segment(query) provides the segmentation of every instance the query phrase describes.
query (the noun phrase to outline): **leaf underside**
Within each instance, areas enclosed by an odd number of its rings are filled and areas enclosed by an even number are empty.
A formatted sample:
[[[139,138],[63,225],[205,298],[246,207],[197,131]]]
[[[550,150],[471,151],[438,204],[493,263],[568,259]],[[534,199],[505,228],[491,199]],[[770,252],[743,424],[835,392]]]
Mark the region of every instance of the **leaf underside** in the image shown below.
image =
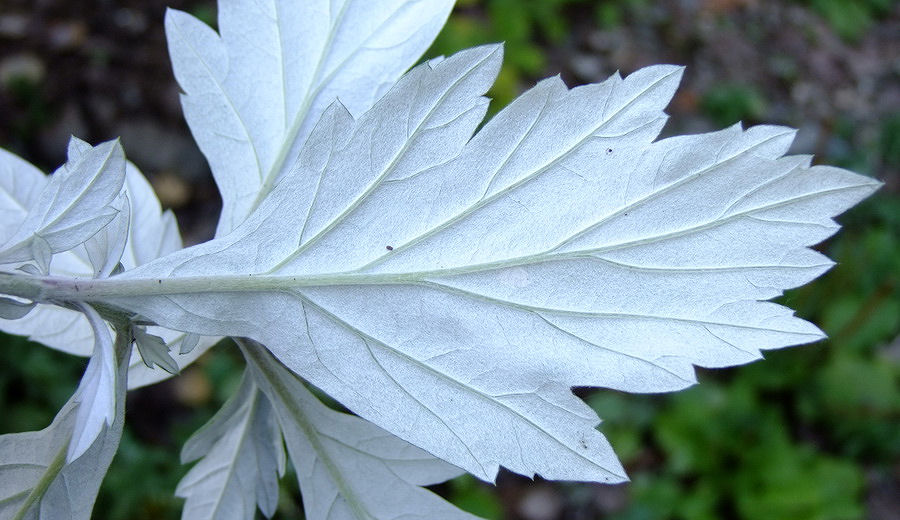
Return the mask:
[[[372,109],[356,119],[337,102],[326,111],[294,166],[253,215],[233,233],[142,266],[118,277],[122,284],[159,280],[153,296],[118,296],[112,286],[103,298],[177,329],[206,334],[247,336],[266,345],[286,366],[378,426],[482,478],[492,480],[501,464],[518,473],[561,479],[617,482],[626,478],[606,439],[596,430],[598,416],[569,391],[572,386],[604,387],[633,392],[673,391],[694,383],[693,366],[722,367],[759,359],[761,350],[816,341],[822,332],[768,300],[823,273],[832,263],[809,248],[837,230],[831,218],[873,191],[878,183],[838,168],[809,165],[809,157],[783,157],[794,135],[790,129],[765,126],[654,141],[667,118],[662,111],[677,86],[681,68],[662,65],[570,90],[557,77],[542,82],[503,110],[473,137],[488,104],[483,95],[499,68],[501,48],[488,45],[420,66],[403,77]]]

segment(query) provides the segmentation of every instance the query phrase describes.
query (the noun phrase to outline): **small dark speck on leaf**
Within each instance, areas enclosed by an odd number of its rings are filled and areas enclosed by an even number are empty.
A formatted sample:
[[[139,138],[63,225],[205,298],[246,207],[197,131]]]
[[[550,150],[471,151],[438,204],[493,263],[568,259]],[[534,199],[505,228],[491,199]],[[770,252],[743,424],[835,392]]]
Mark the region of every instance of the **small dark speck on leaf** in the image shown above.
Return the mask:
[[[393,246],[387,245],[386,248],[388,251],[392,251],[394,249]]]
[[[606,151],[607,154],[611,154],[613,151],[613,149],[612,148],[608,148]]]

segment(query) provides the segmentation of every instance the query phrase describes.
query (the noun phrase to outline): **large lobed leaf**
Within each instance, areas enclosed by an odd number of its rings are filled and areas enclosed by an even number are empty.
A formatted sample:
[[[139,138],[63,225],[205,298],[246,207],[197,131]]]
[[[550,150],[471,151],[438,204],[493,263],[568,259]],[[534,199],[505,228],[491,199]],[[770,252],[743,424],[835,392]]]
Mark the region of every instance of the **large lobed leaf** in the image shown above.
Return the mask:
[[[557,77],[546,80],[511,104],[473,137],[488,105],[483,95],[499,68],[500,48],[483,47],[419,66],[384,93],[428,44],[453,3],[446,0],[313,2],[295,6],[269,0],[255,3],[222,2],[218,34],[186,14],[170,10],[166,31],[188,123],[210,163],[225,202],[215,241],[180,252],[172,215],[162,213],[145,180],[127,171],[127,204],[107,163],[85,161],[109,147],[113,164],[125,163],[116,147],[70,145],[70,164],[50,180],[15,157],[0,155],[0,195],[8,199],[0,231],[6,262],[35,261],[54,276],[37,299],[67,302],[93,318],[93,335],[81,318],[44,330],[39,327],[54,312],[40,304],[23,323],[24,331],[83,354],[92,339],[109,347],[107,331],[86,301],[120,306],[167,327],[199,334],[245,336],[266,344],[270,353],[240,339],[250,367],[239,394],[185,447],[186,459],[202,458],[179,485],[187,518],[249,518],[257,507],[271,515],[284,462],[281,431],[299,474],[308,516],[323,517],[467,516],[419,487],[459,474],[427,451],[488,480],[500,467],[551,478],[617,482],[626,477],[605,439],[595,428],[600,419],[569,391],[572,386],[599,386],[637,392],[673,391],[694,382],[693,366],[727,366],[757,359],[761,350],[815,341],[822,333],[784,308],[765,301],[824,272],[832,263],[808,248],[838,229],[831,218],[871,192],[878,183],[836,168],[810,167],[808,157],[784,157],[794,132],[778,127],[733,128],[710,134],[654,141],[665,122],[663,111],[681,75],[678,67],[649,67],[627,77],[568,90]],[[71,471],[106,422],[120,428],[122,412],[111,410],[108,348],[96,350],[78,397],[89,406],[63,410]],[[149,361],[177,369],[211,343],[169,359],[162,340],[136,329]],[[34,484],[41,507],[91,507],[96,475],[63,500]],[[325,408],[283,364],[377,425]],[[146,384],[166,376],[133,358],[131,383]],[[27,443],[61,445],[41,431]],[[4,299],[11,316],[28,305]],[[152,328],[171,343],[180,341],[175,332]],[[118,257],[129,271],[109,278]],[[40,459],[53,479],[55,461]],[[104,278],[92,281],[60,278],[71,275]],[[103,448],[101,473],[112,453]],[[83,201],[102,208],[95,216]]]
[[[677,84],[681,68],[662,65],[570,90],[557,78],[547,79],[506,108],[470,140],[486,109],[484,94],[500,65],[499,47],[481,47],[415,68],[359,119],[337,103],[327,111],[305,145],[297,165],[246,222],[224,237],[168,256],[81,291],[80,295],[128,308],[172,328],[203,334],[248,336],[266,345],[286,366],[380,427],[482,478],[493,479],[500,465],[519,473],[547,478],[616,482],[626,478],[606,439],[594,428],[600,419],[569,390],[574,386],[596,386],[635,392],[672,391],[694,383],[693,366],[720,367],[759,359],[761,350],[811,342],[823,337],[818,329],[768,300],[825,272],[831,262],[808,248],[836,231],[832,217],[875,190],[877,182],[837,168],[809,166],[809,157],[783,157],[794,132],[778,127],[731,128],[719,132],[654,141],[665,120],[663,111]]]

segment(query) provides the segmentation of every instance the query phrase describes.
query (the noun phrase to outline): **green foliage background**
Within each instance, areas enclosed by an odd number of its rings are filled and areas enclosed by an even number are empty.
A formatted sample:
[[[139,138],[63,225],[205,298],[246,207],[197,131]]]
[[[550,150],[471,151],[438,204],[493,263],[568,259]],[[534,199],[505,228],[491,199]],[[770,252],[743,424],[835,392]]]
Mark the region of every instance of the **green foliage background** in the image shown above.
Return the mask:
[[[819,248],[838,263],[831,272],[810,285],[788,293],[781,301],[823,328],[831,339],[816,345],[769,353],[766,361],[731,370],[700,373],[701,385],[676,395],[636,396],[604,391],[582,393],[604,420],[603,428],[632,475],[633,483],[618,487],[539,482],[504,474],[495,489],[465,476],[436,489],[462,507],[489,518],[531,518],[525,502],[539,490],[554,505],[548,518],[606,518],[620,520],[691,519],[841,520],[890,517],[900,495],[900,201],[896,182],[900,167],[900,114],[889,109],[873,116],[875,132],[861,140],[852,121],[837,113],[831,117],[827,143],[817,161],[845,166],[888,182],[882,192],[841,218],[845,230]],[[155,388],[131,393],[128,405],[128,423],[122,443],[100,497],[94,517],[114,520],[179,518],[180,500],[171,495],[186,468],[178,464],[178,450],[189,434],[211,416],[235,387],[243,364],[233,349],[221,346],[179,378]],[[448,53],[479,43],[506,40],[506,63],[492,92],[495,111],[540,77],[563,70],[578,30],[612,31],[640,24],[653,3],[642,0],[602,1],[574,0],[459,0],[457,10],[429,55]],[[74,389],[86,362],[6,336],[0,346],[0,433],[43,428]],[[765,89],[726,79],[686,96],[694,101],[673,108],[714,126],[779,118]],[[892,0],[806,0],[793,3],[818,19],[847,46],[857,45],[867,34],[898,15]],[[284,482],[278,519],[302,518],[296,486],[291,475]],[[23,119],[39,126],[42,120],[40,91],[23,84],[14,86],[27,112],[37,107],[39,117]],[[201,1],[192,10],[213,24],[215,10]],[[754,2],[719,1],[734,10],[753,8]],[[726,9],[713,22],[726,24],[733,11]],[[667,49],[666,60],[692,49]],[[27,124],[18,138],[29,140]]]

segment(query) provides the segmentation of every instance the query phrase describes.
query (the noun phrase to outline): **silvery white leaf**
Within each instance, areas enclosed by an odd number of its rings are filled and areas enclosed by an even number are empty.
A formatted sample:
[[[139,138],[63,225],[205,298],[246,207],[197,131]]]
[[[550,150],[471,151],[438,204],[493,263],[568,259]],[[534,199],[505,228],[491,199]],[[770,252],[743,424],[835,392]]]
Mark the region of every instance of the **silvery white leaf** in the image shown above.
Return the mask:
[[[27,216],[29,209],[35,204],[47,181],[46,176],[34,166],[6,150],[0,149],[0,244],[6,243],[13,236]]]
[[[130,204],[130,210],[133,224],[129,229],[127,245],[123,254],[122,263],[126,270],[150,261],[182,248],[183,244],[175,217],[171,210],[162,210],[160,203],[150,184],[134,164],[127,162],[125,188]]]
[[[131,218],[130,211],[131,205],[124,190],[111,205],[117,212],[115,219],[89,239],[81,246],[85,248],[85,255],[88,259],[92,267],[92,277],[99,278],[104,278],[109,276],[120,262],[129,236],[129,230]]]
[[[301,154],[297,169],[283,180],[256,212],[230,235],[172,254],[107,281],[100,280],[79,296],[124,306],[165,326],[201,334],[246,336],[265,344],[286,366],[376,425],[484,479],[493,480],[500,465],[522,474],[555,479],[619,482],[626,476],[605,438],[595,428],[599,417],[569,391],[572,386],[605,387],[634,392],[671,392],[694,383],[693,366],[718,367],[749,362],[765,350],[820,340],[820,330],[768,300],[823,273],[831,262],[808,248],[836,231],[832,217],[871,193],[879,183],[837,168],[810,166],[808,157],[783,157],[794,133],[782,128],[765,126],[653,141],[666,120],[663,111],[676,87],[682,69],[662,65],[570,90],[557,79],[546,80],[516,100],[469,140],[485,110],[482,95],[500,64],[496,47],[471,50],[412,70],[368,112],[355,120],[338,104],[326,112]]]
[[[81,309],[92,327],[95,343],[94,352],[89,361],[81,381],[72,398],[78,404],[71,440],[68,447],[66,463],[74,461],[92,446],[105,427],[111,426],[115,418],[117,408],[116,359],[112,338],[107,325],[95,310],[88,305],[82,305]]]
[[[128,269],[182,248],[181,237],[173,214],[169,210],[163,211],[150,185],[140,171],[131,163],[126,161],[126,178],[123,193],[127,192],[132,225],[128,231],[126,245],[121,258],[122,264]],[[16,320],[0,318],[0,329],[12,334],[27,336],[32,340],[71,354],[90,356],[94,347],[94,336],[89,323],[80,312],[51,305],[38,304],[32,312]],[[15,155],[0,149],[0,199],[4,218],[0,223],[0,236],[11,236],[19,228],[49,179],[35,167]],[[93,268],[87,253],[82,247],[54,255],[49,273],[59,276],[92,276]],[[136,351],[133,356],[129,378],[129,387],[134,388],[158,382],[172,375],[165,370],[146,367]],[[196,349],[173,355],[181,370],[218,342],[218,338],[201,338]],[[71,138],[69,148],[69,156],[74,162],[90,149],[90,145],[76,138]],[[149,332],[165,338],[169,344],[179,343],[184,334],[152,326]]]
[[[197,347],[200,341],[200,336],[193,334],[184,334],[178,342],[178,353],[182,355],[188,354]]]
[[[26,520],[56,519],[89,520],[100,485],[118,447],[124,419],[126,363],[120,360],[117,378],[115,419],[86,450],[82,456],[70,462],[65,461],[76,425],[79,406],[74,395],[62,408],[50,426],[40,431],[0,435],[0,519],[20,518]]]
[[[269,401],[258,390],[252,378],[245,374],[238,390],[214,417],[188,440],[182,452],[182,463],[201,459],[178,484],[176,494],[186,499],[182,515],[185,520],[204,519],[217,519],[252,520],[257,506],[268,518],[274,514],[278,498],[278,479],[285,471],[285,458],[281,435]]]
[[[122,260],[126,267],[130,268],[181,248],[182,244],[174,217],[169,211],[163,212],[149,184],[141,173],[133,164],[126,162],[126,175],[125,188],[128,192],[129,212],[135,225],[130,227]],[[49,305],[38,305],[34,312],[22,319],[13,321],[0,320],[0,329],[12,334],[28,336],[32,340],[71,354],[89,356],[93,350],[94,340],[90,325],[80,312]],[[49,179],[33,166],[14,155],[0,148],[0,194],[4,201],[3,210],[9,210],[10,225],[18,229]],[[82,247],[54,255],[50,271],[51,275],[92,277],[93,268],[86,252]],[[69,149],[70,157],[76,159],[85,151],[90,149],[90,145],[76,138],[71,138]]]
[[[165,341],[161,337],[148,333],[144,327],[135,327],[133,330],[135,345],[144,363],[148,368],[159,367],[171,374],[175,374],[179,372],[179,366],[169,353],[169,347]]]
[[[11,334],[18,334],[61,351],[88,357],[94,349],[94,335],[88,322],[80,312],[51,305],[38,305],[33,312],[17,320],[0,319],[0,329]],[[0,235],[8,239],[18,230],[31,208],[35,205],[49,178],[31,164],[0,148],[0,196],[4,202],[0,206],[4,218],[0,220]],[[91,275],[91,264],[73,249],[57,255],[51,266],[51,273],[58,275]],[[30,263],[22,267],[33,267]],[[30,274],[41,274],[36,270]],[[78,143],[74,138],[71,143]]]
[[[74,136],[71,136],[68,143],[67,150],[67,163],[62,166],[62,168],[68,168],[68,163],[73,163],[78,161],[93,148],[88,142]]]
[[[195,347],[187,352],[181,353],[180,346],[182,341],[192,335],[161,327],[152,326],[147,328],[148,332],[163,339],[170,349],[169,355],[178,367],[176,373],[181,371],[199,358],[222,339],[221,337],[199,336]],[[129,379],[129,390],[153,384],[169,378],[174,375],[161,367],[148,368],[139,354],[134,353],[130,362]],[[174,350],[177,345],[179,350]]]
[[[38,304],[33,311],[21,318],[13,320],[0,318],[0,329],[7,333],[26,336],[31,340],[70,354],[82,356],[90,356],[94,346],[94,340],[93,333],[88,322],[81,313],[53,305]]]
[[[65,166],[61,168],[51,177],[29,209],[28,213],[18,229],[0,248],[0,262],[7,263],[31,261],[39,251],[41,261],[45,261],[46,252],[57,253],[71,249],[87,240],[111,221],[118,212],[109,204],[118,196],[125,178],[125,164],[124,155],[118,141],[109,141],[80,154],[75,154]]]
[[[421,486],[435,484],[460,475],[461,470],[394,436],[365,420],[329,409],[311,393],[297,376],[286,369],[262,347],[238,340],[260,387],[274,405],[275,412],[285,433],[285,441],[299,480],[306,517],[325,520],[384,519],[476,519],[473,515],[463,512]]]
[[[19,259],[16,261],[22,261],[22,258],[30,258],[34,263],[41,275],[45,275],[49,274],[50,264],[53,254],[52,247],[44,238],[39,235],[33,235],[25,247],[28,251],[27,256]],[[0,252],[0,259],[2,259],[3,252]],[[13,250],[13,256],[17,252]]]
[[[175,75],[185,94],[181,97],[185,116],[195,138],[209,162],[224,202],[217,235],[223,235],[245,219],[268,193],[275,181],[291,167],[300,149],[324,109],[338,97],[355,116],[363,113],[421,56],[437,34],[453,6],[453,0],[316,0],[300,2],[268,0],[257,2],[221,2],[219,6],[219,34],[187,13],[171,10],[166,15],[166,31]]]

